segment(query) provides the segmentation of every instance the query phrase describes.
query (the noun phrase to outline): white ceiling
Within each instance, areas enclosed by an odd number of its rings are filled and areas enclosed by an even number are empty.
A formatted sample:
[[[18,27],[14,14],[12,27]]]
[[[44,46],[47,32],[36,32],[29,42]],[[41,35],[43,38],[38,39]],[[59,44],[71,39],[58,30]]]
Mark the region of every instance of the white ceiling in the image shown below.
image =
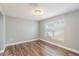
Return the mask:
[[[30,20],[41,20],[52,17],[65,13],[70,12],[76,10],[78,10],[79,8],[79,4],[77,3],[40,3],[36,4],[26,3],[2,3],[4,4],[0,4],[0,5],[4,11],[7,16],[10,16],[22,18]],[[41,8],[43,10],[44,14],[40,16],[36,16],[32,14],[32,10],[35,8],[37,8],[37,7]]]

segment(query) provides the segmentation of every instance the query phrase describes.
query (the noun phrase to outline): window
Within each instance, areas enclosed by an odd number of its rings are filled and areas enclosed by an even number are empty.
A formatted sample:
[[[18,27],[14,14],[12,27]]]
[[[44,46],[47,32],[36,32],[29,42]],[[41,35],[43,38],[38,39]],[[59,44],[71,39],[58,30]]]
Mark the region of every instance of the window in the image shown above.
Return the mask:
[[[51,39],[64,41],[64,20],[60,19],[62,20],[57,20],[49,22],[45,24],[45,30],[46,32],[45,33],[47,37],[51,38]]]

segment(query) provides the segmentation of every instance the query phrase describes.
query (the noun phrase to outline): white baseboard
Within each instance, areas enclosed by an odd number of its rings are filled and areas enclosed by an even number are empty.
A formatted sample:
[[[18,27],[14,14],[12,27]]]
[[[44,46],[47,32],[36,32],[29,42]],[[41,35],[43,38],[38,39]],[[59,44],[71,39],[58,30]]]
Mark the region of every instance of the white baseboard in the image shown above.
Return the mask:
[[[28,42],[39,40],[37,37],[36,39],[32,39],[30,40],[17,42],[8,44],[5,45],[5,49],[8,45],[9,46],[15,45]],[[6,50],[4,49],[0,51],[0,54],[4,52]]]
[[[46,42],[47,42],[56,46],[59,46],[60,47],[68,50],[79,54],[79,51],[66,47],[59,44],[54,43],[46,40],[44,39],[39,39]]]
[[[59,44],[54,43],[43,39],[35,38],[37,39],[32,39],[30,40],[17,42],[8,44],[6,44],[6,48],[8,46],[19,44],[23,43],[28,42],[39,40],[41,40],[49,43],[60,47],[68,50],[79,54],[79,51],[66,47]],[[4,50],[1,50],[0,53],[4,52]]]
[[[23,43],[34,41],[39,40],[38,38],[34,39],[33,39],[25,41],[16,42],[14,43],[6,44],[6,48],[8,46],[10,46]]]

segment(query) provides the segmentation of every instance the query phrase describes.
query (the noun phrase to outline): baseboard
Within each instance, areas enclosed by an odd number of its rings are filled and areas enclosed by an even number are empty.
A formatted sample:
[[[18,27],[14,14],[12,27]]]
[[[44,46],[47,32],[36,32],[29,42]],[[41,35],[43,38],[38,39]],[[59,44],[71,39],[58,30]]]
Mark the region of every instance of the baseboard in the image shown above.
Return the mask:
[[[47,42],[54,45],[65,49],[76,53],[79,54],[79,51],[66,47],[59,44],[54,43],[43,39],[35,38],[37,39],[32,39],[30,40],[17,42],[9,44],[6,44],[6,48],[8,46],[15,45],[28,42],[39,40]],[[3,50],[1,51],[0,52],[1,53],[5,51]]]
[[[39,39],[42,41],[45,41],[46,42],[54,45],[65,49],[73,52],[79,54],[79,51],[66,47],[59,44],[54,43],[43,39]]]
[[[35,39],[33,39],[25,41],[16,42],[14,43],[6,44],[6,47],[9,46],[20,44],[33,41],[40,40],[37,38]]]

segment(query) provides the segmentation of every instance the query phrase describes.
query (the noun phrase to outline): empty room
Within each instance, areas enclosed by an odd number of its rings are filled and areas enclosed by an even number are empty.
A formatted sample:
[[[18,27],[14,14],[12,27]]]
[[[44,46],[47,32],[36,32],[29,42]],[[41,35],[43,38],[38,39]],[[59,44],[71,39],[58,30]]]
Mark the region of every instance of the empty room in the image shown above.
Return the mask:
[[[0,56],[79,56],[79,3],[0,3]]]

